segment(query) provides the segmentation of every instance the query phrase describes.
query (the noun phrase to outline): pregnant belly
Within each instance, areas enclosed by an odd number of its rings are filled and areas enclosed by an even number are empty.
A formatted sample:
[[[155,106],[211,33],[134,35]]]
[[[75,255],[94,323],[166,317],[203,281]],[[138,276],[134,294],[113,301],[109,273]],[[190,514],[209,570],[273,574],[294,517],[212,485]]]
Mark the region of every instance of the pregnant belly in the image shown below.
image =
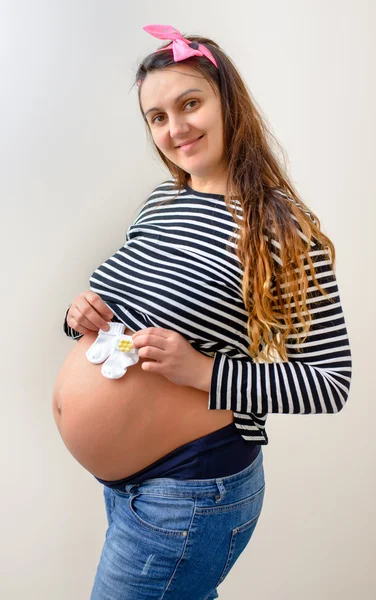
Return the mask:
[[[225,410],[208,410],[208,393],[195,388],[176,385],[159,374],[144,372],[140,366],[147,360],[141,358],[137,364],[130,367],[122,378],[111,380],[101,374],[102,364],[94,365],[87,360],[85,353],[98,336],[93,331],[74,343],[74,347],[65,360],[57,377],[53,397],[54,418],[66,447],[78,462],[93,475],[106,480],[117,480],[132,475],[180,446],[221,428],[233,422],[233,412]],[[130,335],[134,332],[126,329],[123,334]]]

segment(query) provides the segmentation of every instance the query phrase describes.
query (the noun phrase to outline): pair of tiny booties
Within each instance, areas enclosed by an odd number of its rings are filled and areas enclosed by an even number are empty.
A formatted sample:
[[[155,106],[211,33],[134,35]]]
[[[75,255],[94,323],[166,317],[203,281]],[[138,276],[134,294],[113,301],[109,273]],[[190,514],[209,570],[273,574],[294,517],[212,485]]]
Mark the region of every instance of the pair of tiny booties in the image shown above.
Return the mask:
[[[133,342],[131,336],[123,334],[125,328],[124,324],[116,322],[109,322],[110,329],[106,331],[99,329],[97,338],[87,351],[86,356],[89,361],[94,364],[99,364],[104,362],[101,369],[101,373],[106,377],[110,379],[117,379],[123,376],[127,372],[127,367],[136,364],[139,360],[137,349],[133,347]]]

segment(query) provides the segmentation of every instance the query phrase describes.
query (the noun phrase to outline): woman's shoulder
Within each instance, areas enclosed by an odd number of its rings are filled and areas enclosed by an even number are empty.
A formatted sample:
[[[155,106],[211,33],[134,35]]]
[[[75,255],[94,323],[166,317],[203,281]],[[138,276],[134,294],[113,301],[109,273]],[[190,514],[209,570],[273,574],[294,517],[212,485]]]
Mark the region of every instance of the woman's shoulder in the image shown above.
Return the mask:
[[[314,216],[308,208],[308,207],[303,204],[289,194],[285,191],[279,188],[272,188],[271,193],[276,197],[281,197],[285,198],[297,207],[301,211],[311,219],[311,221],[317,225],[317,222]],[[295,215],[291,212],[292,217],[296,221]]]

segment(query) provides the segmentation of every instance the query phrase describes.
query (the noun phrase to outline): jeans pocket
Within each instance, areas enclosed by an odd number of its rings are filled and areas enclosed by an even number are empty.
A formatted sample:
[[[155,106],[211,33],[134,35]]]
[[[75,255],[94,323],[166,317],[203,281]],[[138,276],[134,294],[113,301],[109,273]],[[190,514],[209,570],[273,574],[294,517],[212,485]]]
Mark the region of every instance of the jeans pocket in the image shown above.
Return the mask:
[[[230,542],[226,562],[222,573],[219,580],[216,585],[216,587],[224,580],[249,542],[255,529],[261,513],[265,489],[264,485],[261,498],[259,495],[258,500],[261,504],[260,508],[256,515],[253,515],[251,519],[243,523],[243,524],[232,529],[230,538]]]
[[[169,536],[176,536],[183,537],[187,536],[195,509],[195,502],[193,498],[185,497],[179,497],[139,492],[130,496],[129,501],[129,509],[134,518],[140,526],[147,530],[162,533]]]

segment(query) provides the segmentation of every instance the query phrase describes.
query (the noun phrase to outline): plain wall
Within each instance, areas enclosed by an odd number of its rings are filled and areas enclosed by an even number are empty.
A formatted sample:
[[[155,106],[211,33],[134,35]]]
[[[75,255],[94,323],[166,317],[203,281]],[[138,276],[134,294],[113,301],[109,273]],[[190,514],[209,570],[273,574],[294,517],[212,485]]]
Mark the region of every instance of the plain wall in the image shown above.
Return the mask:
[[[150,23],[171,24],[185,34],[201,34],[216,40],[236,64],[272,131],[287,153],[289,174],[302,198],[318,215],[337,252],[337,277],[353,355],[353,374],[348,405],[337,415],[268,415],[269,446],[263,447],[266,491],[262,515],[249,545],[219,590],[221,600],[260,598],[271,600],[370,600],[376,596],[375,576],[370,554],[375,555],[375,496],[374,467],[375,445],[374,323],[375,119],[375,3],[365,0],[289,0],[175,3],[171,1],[146,2],[63,0],[7,1],[0,3],[0,59],[1,321],[1,520],[0,597],[9,600],[84,600],[89,598],[107,527],[101,484],[73,458],[64,445],[52,416],[52,392],[60,367],[76,342],[63,335],[62,324],[66,306],[76,295],[89,288],[89,274],[121,246],[136,210],[154,186],[170,176],[149,144],[138,106],[136,86],[131,90],[138,62],[162,43],[141,28]]]

